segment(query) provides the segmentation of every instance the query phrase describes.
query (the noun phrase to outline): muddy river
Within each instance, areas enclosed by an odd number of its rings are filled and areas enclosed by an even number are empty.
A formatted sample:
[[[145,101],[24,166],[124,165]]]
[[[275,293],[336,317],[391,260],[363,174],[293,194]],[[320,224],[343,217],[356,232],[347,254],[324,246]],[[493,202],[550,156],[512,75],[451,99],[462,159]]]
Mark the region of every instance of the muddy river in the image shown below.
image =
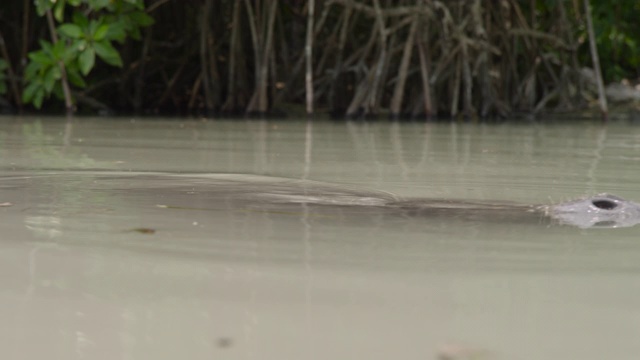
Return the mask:
[[[500,124],[430,123],[265,121],[178,119],[78,118],[70,122],[57,118],[0,117],[0,321],[0,359],[448,359],[453,360],[628,359],[640,357],[640,225],[615,228],[584,228],[532,218],[518,222],[508,213],[490,214],[491,207],[506,204],[553,204],[605,191],[640,203],[640,126],[627,123]],[[476,205],[451,212],[390,211],[387,205],[397,199],[417,199]]]

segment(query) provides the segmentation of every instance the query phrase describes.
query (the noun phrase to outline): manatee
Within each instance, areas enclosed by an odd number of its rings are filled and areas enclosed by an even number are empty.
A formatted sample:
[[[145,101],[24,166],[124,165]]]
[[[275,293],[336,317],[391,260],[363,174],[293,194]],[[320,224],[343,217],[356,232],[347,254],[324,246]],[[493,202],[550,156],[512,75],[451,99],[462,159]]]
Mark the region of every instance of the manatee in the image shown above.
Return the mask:
[[[582,228],[603,228],[630,227],[640,223],[640,204],[622,198],[608,193],[599,194],[548,206],[541,206],[540,208],[546,215],[562,223],[576,226]]]
[[[640,223],[640,204],[606,193],[602,193],[555,204],[522,204],[502,201],[419,198],[403,197],[387,192],[315,181],[290,179],[255,175],[223,174],[200,175],[195,177],[185,174],[181,174],[168,183],[166,177],[160,182],[167,191],[177,191],[188,192],[198,198],[199,206],[208,206],[223,201],[226,209],[250,208],[265,211],[286,211],[295,213],[300,205],[324,213],[336,212],[357,214],[374,213],[389,216],[447,218],[464,219],[476,221],[507,222],[533,222],[550,225],[567,225],[583,228],[609,228],[630,227]],[[154,178],[146,176],[145,185],[149,186]]]
[[[630,227],[640,223],[640,204],[610,194],[604,193],[554,204],[523,204],[500,201],[470,201],[464,200],[402,197],[391,193],[314,181],[241,174],[182,174],[139,172],[76,171],[44,173],[34,176],[28,174],[5,176],[2,180],[0,188],[8,189],[13,181],[34,185],[39,180],[47,184],[56,177],[68,177],[65,182],[87,180],[86,191],[104,191],[139,201],[152,201],[172,209],[181,209],[233,211],[247,209],[252,211],[283,212],[294,215],[300,214],[300,206],[322,214],[337,213],[359,215],[374,214],[388,217],[399,216],[405,217],[446,218],[477,221],[504,222],[524,222],[551,225],[567,225],[583,228],[607,228]]]
[[[541,223],[567,225],[583,228],[613,228],[630,227],[640,223],[640,204],[622,198],[608,193],[602,193],[592,196],[587,196],[572,200],[555,204],[545,205],[532,205],[486,201],[471,202],[455,200],[407,199],[389,203],[385,206],[397,207],[413,213],[434,214],[455,216],[461,214],[467,218],[499,220],[512,222],[535,219]]]

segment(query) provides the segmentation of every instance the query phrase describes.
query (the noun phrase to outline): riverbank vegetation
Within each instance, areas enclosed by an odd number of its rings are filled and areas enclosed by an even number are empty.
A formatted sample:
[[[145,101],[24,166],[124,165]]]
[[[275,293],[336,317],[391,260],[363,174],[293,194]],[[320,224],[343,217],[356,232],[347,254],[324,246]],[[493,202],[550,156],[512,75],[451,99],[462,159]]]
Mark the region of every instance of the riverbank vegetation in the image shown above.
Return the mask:
[[[640,77],[640,24],[635,20],[640,14],[640,3],[635,1],[569,0],[564,1],[408,0],[395,1],[381,0],[249,0],[227,1],[203,0],[38,0],[31,2],[3,1],[0,7],[0,106],[21,111],[73,112],[102,113],[255,115],[311,112],[350,117],[386,115],[394,117],[485,117],[575,111],[599,102],[601,111],[606,111],[604,83],[625,82],[631,84]]]

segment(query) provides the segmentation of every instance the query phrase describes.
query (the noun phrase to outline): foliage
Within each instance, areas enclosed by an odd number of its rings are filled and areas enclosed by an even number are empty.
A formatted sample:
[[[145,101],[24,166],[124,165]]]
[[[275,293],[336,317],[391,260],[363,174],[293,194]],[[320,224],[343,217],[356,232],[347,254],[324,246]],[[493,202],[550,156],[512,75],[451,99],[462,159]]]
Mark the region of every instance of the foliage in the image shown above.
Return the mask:
[[[618,2],[598,1],[592,1],[591,6],[597,45],[599,50],[601,66],[606,81],[617,81],[631,76],[640,77],[640,23],[636,20],[640,14],[640,1],[622,1]],[[581,57],[586,63],[590,63],[589,47],[585,43],[582,49]],[[578,29],[580,38],[586,39],[586,29],[583,23]]]
[[[53,93],[61,97],[61,83],[67,75],[70,82],[77,87],[86,87],[86,78],[95,66],[96,56],[111,66],[123,67],[121,55],[113,45],[113,41],[123,43],[128,36],[136,39],[140,39],[140,28],[153,24],[153,19],[145,13],[143,0],[35,0],[37,14],[44,17],[49,11],[60,25],[54,30],[61,39],[53,44],[45,40],[40,41],[41,49],[29,53],[29,62],[25,70],[25,79],[27,83],[22,98],[25,103],[32,103],[36,108],[40,108],[44,99]],[[73,13],[70,19],[65,18],[68,13]]]
[[[0,34],[6,41],[7,54],[0,61],[0,92],[11,104],[19,100],[14,91],[22,92],[22,100],[39,108],[50,95],[64,97],[63,84],[69,84],[81,105],[100,110],[185,113],[196,112],[239,114],[279,111],[291,113],[299,112],[294,104],[304,102],[306,74],[312,80],[315,106],[337,115],[366,116],[387,113],[421,117],[429,108],[442,116],[486,116],[554,110],[574,110],[586,104],[593,90],[584,84],[580,69],[592,66],[585,21],[584,1],[459,0],[437,1],[398,0],[394,1],[349,0],[316,1],[311,71],[305,73],[305,42],[309,1],[125,0],[34,0],[26,2],[0,1]],[[602,71],[607,82],[629,79],[634,84],[640,76],[640,1],[590,0]],[[7,88],[6,66],[10,64],[19,81]],[[142,40],[141,30],[155,22],[159,25],[148,32],[141,47],[135,40]]]
[[[74,49],[66,48],[64,42],[57,42],[56,45],[42,39],[40,43],[42,49],[29,53],[29,63],[25,70],[25,79],[27,79],[27,85],[24,90],[22,96],[22,101],[26,103],[32,103],[36,108],[40,108],[44,99],[55,90],[59,95],[60,91],[60,84],[59,82],[62,77],[62,72],[60,64],[66,64],[71,65],[70,59],[72,58]],[[77,73],[76,69],[72,66],[65,65],[70,80],[75,84],[79,86],[84,86],[84,80]]]

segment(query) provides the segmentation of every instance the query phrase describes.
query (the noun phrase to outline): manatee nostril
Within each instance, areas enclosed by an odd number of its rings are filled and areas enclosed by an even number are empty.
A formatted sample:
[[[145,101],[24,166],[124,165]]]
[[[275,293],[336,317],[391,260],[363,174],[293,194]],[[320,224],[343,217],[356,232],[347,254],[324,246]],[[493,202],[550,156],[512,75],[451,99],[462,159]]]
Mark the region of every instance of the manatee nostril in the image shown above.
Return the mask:
[[[610,200],[602,199],[598,199],[596,200],[592,200],[592,203],[596,208],[604,210],[610,210],[614,209],[619,205],[615,202]]]

